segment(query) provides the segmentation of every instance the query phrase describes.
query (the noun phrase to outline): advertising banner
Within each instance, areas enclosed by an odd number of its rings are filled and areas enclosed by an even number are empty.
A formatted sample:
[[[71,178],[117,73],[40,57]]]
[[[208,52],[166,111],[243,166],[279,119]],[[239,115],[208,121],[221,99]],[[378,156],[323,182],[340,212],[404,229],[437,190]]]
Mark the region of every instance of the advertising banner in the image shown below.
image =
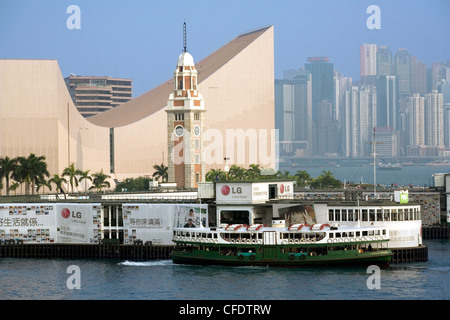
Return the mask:
[[[278,210],[278,217],[285,220],[285,225],[288,226],[295,224],[307,224],[311,225],[317,223],[317,219],[315,210],[313,205],[299,205],[274,205],[274,215]]]
[[[56,241],[57,236],[55,220],[55,205],[41,204],[5,204],[0,206],[0,241],[9,240],[22,240],[28,243],[52,243]]]
[[[173,244],[172,240],[174,227],[199,227],[206,226],[207,222],[207,205],[192,204],[194,205],[182,204],[124,204],[122,208],[124,229],[124,244],[132,243],[136,240],[142,240],[143,242],[152,241],[153,244],[164,244],[169,245]]]
[[[99,204],[56,204],[57,238],[59,243],[99,243],[101,236],[101,220],[102,206]]]

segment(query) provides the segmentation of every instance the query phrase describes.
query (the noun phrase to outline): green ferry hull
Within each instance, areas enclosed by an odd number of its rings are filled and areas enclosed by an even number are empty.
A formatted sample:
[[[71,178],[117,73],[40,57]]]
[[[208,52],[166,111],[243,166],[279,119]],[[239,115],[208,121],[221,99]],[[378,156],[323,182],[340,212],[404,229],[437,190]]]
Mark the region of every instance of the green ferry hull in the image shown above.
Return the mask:
[[[284,254],[278,257],[266,258],[259,254],[242,256],[229,256],[215,257],[206,253],[194,252],[189,253],[177,251],[172,251],[172,259],[173,263],[178,264],[211,265],[236,266],[255,266],[288,267],[344,266],[360,266],[377,265],[380,267],[388,267],[391,261],[392,253],[390,250],[382,250],[382,251],[358,253],[359,252],[347,252],[343,254],[319,256],[291,256]]]

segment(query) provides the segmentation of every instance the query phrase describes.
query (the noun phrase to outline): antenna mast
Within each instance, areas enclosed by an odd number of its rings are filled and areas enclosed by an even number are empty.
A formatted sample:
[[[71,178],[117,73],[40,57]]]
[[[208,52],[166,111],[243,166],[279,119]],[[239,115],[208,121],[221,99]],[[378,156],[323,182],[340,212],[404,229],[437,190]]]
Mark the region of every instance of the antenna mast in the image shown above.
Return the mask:
[[[184,22],[183,27],[183,43],[184,49],[183,47],[183,52],[187,52],[187,46],[186,31],[186,22]]]

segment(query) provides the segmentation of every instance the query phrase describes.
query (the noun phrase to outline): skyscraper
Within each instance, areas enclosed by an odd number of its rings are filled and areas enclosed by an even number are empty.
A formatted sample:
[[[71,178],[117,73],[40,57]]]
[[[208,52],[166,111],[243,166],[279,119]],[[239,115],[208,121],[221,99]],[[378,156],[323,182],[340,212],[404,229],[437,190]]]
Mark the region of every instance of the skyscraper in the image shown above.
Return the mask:
[[[417,60],[415,56],[414,55],[411,59],[411,87],[412,93],[418,93],[422,95],[424,95],[427,91],[427,69],[425,64]]]
[[[425,119],[424,104],[425,98],[417,94],[413,94],[413,96],[409,98],[409,145],[414,146],[425,145]]]
[[[358,157],[361,156],[368,156],[370,152],[367,142],[371,141],[373,127],[375,127],[377,103],[376,88],[373,86],[362,86],[364,87],[353,86],[350,90],[345,92],[345,108],[344,121],[343,125],[345,138],[345,152],[346,156]]]
[[[325,100],[333,103],[334,97],[334,77],[333,64],[329,62],[329,57],[308,57],[308,63],[305,64],[305,70],[311,74],[312,88],[312,105],[313,103],[312,117],[314,122],[317,123],[318,108],[318,104]],[[333,111],[335,106],[333,105]]]
[[[67,87],[74,103],[81,114],[85,117],[89,117],[116,107],[132,99],[132,79],[115,78],[103,76],[78,76],[72,74],[64,79]]]
[[[362,44],[360,47],[360,77],[368,76],[377,74],[377,48],[376,44]]]
[[[400,48],[397,52],[394,59],[394,74],[398,77],[399,83],[399,92],[400,96],[409,96],[411,93],[411,56],[406,48]]]
[[[377,76],[375,84],[377,89],[377,127],[390,127],[395,130],[399,130],[399,87],[398,80],[396,76]]]
[[[387,46],[380,46],[377,51],[377,62],[376,67],[377,71],[376,75],[385,75],[383,76],[391,75],[393,74],[392,69],[392,53]]]
[[[443,94],[436,91],[438,90],[433,90],[432,93],[425,94],[425,144],[429,146],[444,146],[444,111]]]
[[[283,155],[289,155],[298,154],[311,156],[312,140],[312,127],[311,74],[305,75],[297,75],[295,80],[279,79],[275,80],[275,126],[279,131],[279,136],[281,143],[280,150]]]

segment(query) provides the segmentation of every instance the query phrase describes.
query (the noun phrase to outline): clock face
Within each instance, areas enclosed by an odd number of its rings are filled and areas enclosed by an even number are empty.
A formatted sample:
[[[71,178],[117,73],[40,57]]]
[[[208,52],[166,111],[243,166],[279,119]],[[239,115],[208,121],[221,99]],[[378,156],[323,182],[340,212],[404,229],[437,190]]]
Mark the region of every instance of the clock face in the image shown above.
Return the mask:
[[[184,132],[184,130],[183,126],[179,125],[175,128],[175,130],[174,131],[176,136],[180,137],[183,136]]]
[[[200,126],[196,125],[194,128],[194,134],[195,136],[199,136],[200,134]]]

